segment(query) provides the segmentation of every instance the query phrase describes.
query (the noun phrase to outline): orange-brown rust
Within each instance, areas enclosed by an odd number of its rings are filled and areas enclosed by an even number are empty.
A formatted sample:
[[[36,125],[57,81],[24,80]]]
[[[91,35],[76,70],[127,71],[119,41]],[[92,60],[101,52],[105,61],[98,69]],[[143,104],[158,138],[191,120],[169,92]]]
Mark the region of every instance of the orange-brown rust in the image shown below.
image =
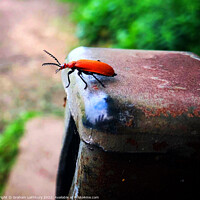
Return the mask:
[[[97,85],[92,85],[92,87],[94,90],[98,90],[99,89]]]
[[[130,119],[127,123],[126,121],[126,126],[130,127],[134,124],[134,120],[132,119]]]
[[[193,112],[194,116],[199,117],[200,117],[200,107],[195,109],[194,110]]]
[[[152,117],[158,117],[162,116],[167,117],[173,116],[171,117],[175,118],[184,114],[188,116],[189,117],[200,117],[200,109],[198,108],[194,109],[193,111],[189,111],[189,109],[187,108],[172,108],[168,107],[170,108],[141,108],[141,109],[147,118]]]
[[[62,100],[64,100],[63,107],[67,107],[66,106],[67,97],[63,97],[65,98]]]
[[[196,59],[192,58],[188,55],[177,52],[143,51],[123,50],[109,49],[83,48],[83,52],[75,51],[69,57],[68,61],[77,60],[81,58],[92,59],[101,59],[107,63],[111,63],[113,67],[118,75],[115,79],[106,78],[108,87],[95,90],[95,86],[96,82],[92,79],[88,79],[90,86],[87,92],[82,92],[81,88],[77,87],[69,91],[72,95],[70,106],[75,119],[82,120],[84,131],[80,128],[83,133],[83,137],[86,142],[90,142],[101,147],[107,151],[138,152],[153,151],[152,141],[166,141],[170,147],[178,143],[182,145],[185,141],[181,138],[187,136],[187,140],[199,134],[200,107],[199,104],[200,100],[199,91],[199,71],[200,61]],[[86,104],[81,104],[81,107],[77,109],[77,103],[74,103],[74,98]],[[136,149],[136,142],[129,140],[127,142],[127,138],[135,139],[139,145]],[[91,132],[85,130],[90,130],[91,127],[94,130],[91,141]],[[98,100],[93,103],[90,97],[94,97]],[[94,107],[100,109],[98,116],[96,110]],[[160,151],[165,152],[166,148]],[[180,136],[180,140],[176,139]],[[96,115],[94,118],[93,113]],[[100,94],[106,94],[101,96]]]

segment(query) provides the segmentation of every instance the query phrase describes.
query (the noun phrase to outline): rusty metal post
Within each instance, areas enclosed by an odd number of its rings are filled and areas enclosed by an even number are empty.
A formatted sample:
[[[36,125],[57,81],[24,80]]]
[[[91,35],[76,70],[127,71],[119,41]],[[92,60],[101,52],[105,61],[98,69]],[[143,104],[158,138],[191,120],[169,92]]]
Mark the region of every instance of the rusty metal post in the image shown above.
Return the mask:
[[[72,171],[66,173],[65,180],[69,177],[70,182],[67,187],[63,184],[59,185],[65,191],[56,195],[69,195],[73,200],[83,195],[101,199],[145,199],[149,198],[162,199],[199,198],[200,172],[200,83],[200,58],[193,54],[188,52],[129,50],[79,47],[71,52],[67,58],[67,62],[82,59],[100,60],[112,66],[119,76],[113,77],[97,77],[107,86],[103,89],[94,78],[84,75],[84,79],[88,82],[88,88],[84,91],[84,85],[76,73],[71,75],[71,86],[66,90],[67,96],[67,102],[74,125],[80,138],[80,142],[74,151],[78,153],[73,156],[76,162]],[[63,85],[67,86],[67,69],[62,74]],[[70,165],[70,159],[66,156],[68,164],[62,168],[65,173],[65,167]],[[70,126],[68,124],[66,131],[68,134]],[[76,133],[71,131],[72,135]]]

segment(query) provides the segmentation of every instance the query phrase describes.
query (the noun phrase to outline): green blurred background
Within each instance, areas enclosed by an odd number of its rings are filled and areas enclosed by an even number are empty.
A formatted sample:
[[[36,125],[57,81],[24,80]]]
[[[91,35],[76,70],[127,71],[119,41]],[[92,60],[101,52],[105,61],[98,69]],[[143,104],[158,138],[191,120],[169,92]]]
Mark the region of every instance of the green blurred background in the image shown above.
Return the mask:
[[[87,46],[96,45],[121,48],[138,49],[170,50],[191,51],[197,54],[200,54],[200,33],[199,35],[200,27],[200,0],[194,0],[190,1],[186,0],[138,0],[71,0],[61,0],[64,2],[75,2],[73,9],[73,18],[77,24],[77,35],[80,40],[80,43]]]

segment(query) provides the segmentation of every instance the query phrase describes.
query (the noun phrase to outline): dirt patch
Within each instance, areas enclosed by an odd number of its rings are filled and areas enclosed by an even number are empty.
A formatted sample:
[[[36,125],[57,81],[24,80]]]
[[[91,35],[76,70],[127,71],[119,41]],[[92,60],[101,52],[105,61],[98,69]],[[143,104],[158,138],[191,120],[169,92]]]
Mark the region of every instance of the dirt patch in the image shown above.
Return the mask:
[[[0,107],[1,112],[0,119],[0,130],[2,130],[7,122],[17,117],[20,112],[31,110],[41,111],[44,113],[64,113],[63,102],[65,95],[61,80],[60,74],[55,74],[55,67],[51,66],[45,67],[41,66],[43,62],[50,62],[54,60],[43,52],[44,48],[56,56],[62,63],[69,52],[72,48],[77,46],[78,42],[74,34],[74,27],[68,19],[69,11],[69,6],[54,0],[30,0],[26,1],[22,0],[0,0],[0,28],[1,26],[0,36]],[[7,195],[54,195],[55,189],[55,178],[57,170],[58,158],[61,146],[61,137],[64,125],[62,119],[46,118],[44,119],[37,119],[30,122],[27,127],[27,132],[24,137],[20,146],[20,154],[16,165],[11,174],[6,192]]]
[[[3,122],[8,121],[16,117],[19,112],[26,110],[38,110],[46,112],[51,112],[55,109],[62,109],[63,98],[65,95],[61,82],[60,74],[55,74],[55,67],[51,66],[41,67],[42,62],[50,62],[54,60],[43,52],[43,48],[54,54],[60,61],[62,63],[70,50],[78,44],[76,37],[74,35],[74,27],[68,20],[68,4],[60,4],[56,1],[50,0],[42,0],[44,1],[34,0],[25,1],[17,0],[2,0],[0,3],[0,24],[1,28],[0,35],[0,86],[1,84],[0,91],[1,95],[0,102],[0,107],[2,114],[0,121],[0,129],[2,126]]]
[[[55,196],[55,184],[61,146],[62,138],[63,127],[64,127],[63,121],[54,117],[47,117],[45,118],[37,118],[32,120],[28,122],[26,129],[26,133],[21,141],[20,146],[20,152],[15,166],[10,175],[6,190],[5,195],[12,196],[30,196],[35,195],[42,196],[40,195],[49,196]]]

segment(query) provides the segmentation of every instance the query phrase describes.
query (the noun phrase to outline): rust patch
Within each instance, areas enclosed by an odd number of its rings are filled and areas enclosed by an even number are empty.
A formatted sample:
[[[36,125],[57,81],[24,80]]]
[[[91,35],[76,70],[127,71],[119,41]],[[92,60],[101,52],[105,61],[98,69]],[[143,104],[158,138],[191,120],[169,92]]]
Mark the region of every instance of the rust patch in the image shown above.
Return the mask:
[[[89,157],[86,157],[86,161],[88,162],[89,161]]]
[[[193,109],[183,108],[172,108],[175,106],[170,106],[167,108],[141,108],[141,109],[147,118],[152,117],[158,117],[162,116],[167,117],[173,116],[171,117],[175,118],[184,114],[188,116],[189,117],[200,117],[200,108],[198,108],[191,110]]]
[[[94,90],[98,90],[99,89],[97,85],[93,85],[92,87]]]
[[[63,107],[67,107],[66,106],[67,97],[64,97],[63,100],[64,100]]]
[[[194,116],[199,117],[200,117],[200,107],[196,109],[195,108],[193,112]]]
[[[134,125],[134,123],[133,119],[130,119],[127,123],[126,121],[126,126],[130,127]]]

